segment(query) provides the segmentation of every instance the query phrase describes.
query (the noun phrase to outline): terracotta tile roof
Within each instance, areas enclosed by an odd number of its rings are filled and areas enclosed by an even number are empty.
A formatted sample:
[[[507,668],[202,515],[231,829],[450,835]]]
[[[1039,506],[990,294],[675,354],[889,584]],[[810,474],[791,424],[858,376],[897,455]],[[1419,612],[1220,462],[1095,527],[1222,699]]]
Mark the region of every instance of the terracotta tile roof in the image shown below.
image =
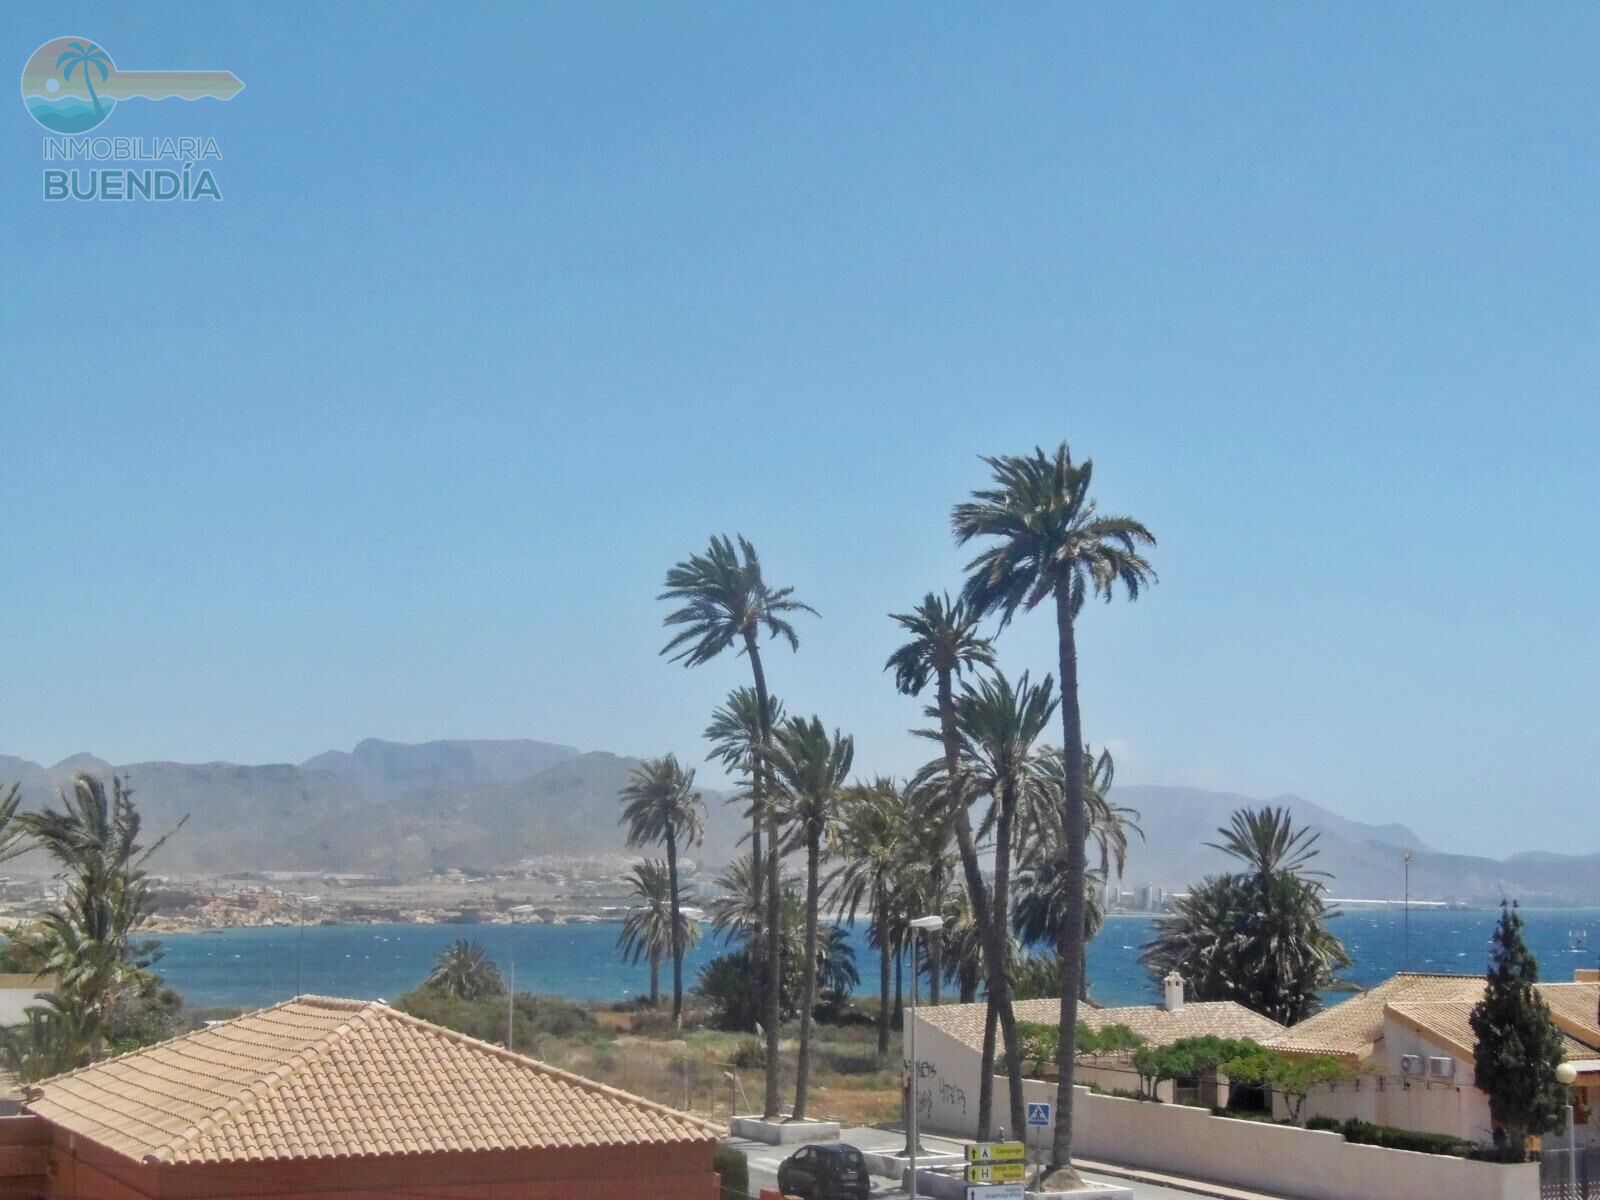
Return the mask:
[[[28,1089],[27,1110],[129,1158],[181,1164],[715,1141],[721,1130],[695,1118],[405,1015],[382,1004],[307,996],[51,1079]]]
[[[1285,1027],[1232,1001],[1187,1003],[1174,1013],[1156,1005],[1079,1009],[1081,1023],[1096,1030],[1113,1025],[1125,1025],[1153,1045],[1166,1045],[1181,1038],[1210,1035],[1233,1038],[1249,1038],[1263,1043],[1281,1036]],[[919,1008],[917,1013],[933,1027],[947,1033],[971,1047],[982,1049],[986,1005],[980,1003]],[[1014,1007],[1017,1021],[1053,1024],[1059,1022],[1059,999],[1016,1001]]]
[[[1469,1062],[1473,1060],[1476,1037],[1470,1025],[1470,1014],[1478,1001],[1394,1002],[1389,1007],[1389,1012]],[[1597,1053],[1596,1048],[1562,1032],[1564,1059],[1573,1061],[1593,1059]]]
[[[1440,975],[1402,973],[1382,983],[1339,1002],[1291,1028],[1283,1035],[1270,1043],[1274,1048],[1306,1054],[1322,1054],[1358,1058],[1366,1057],[1383,1034],[1385,1007],[1395,1001],[1449,1001],[1465,999],[1475,1002],[1481,994],[1484,980],[1481,975]]]
[[[1383,1037],[1386,1015],[1394,1014],[1470,1060],[1475,1039],[1467,1017],[1483,995],[1485,981],[1482,975],[1445,976],[1404,973],[1329,1008],[1289,1030],[1285,1036],[1270,1044],[1275,1048],[1303,1053],[1331,1054],[1356,1059],[1366,1058]],[[1600,983],[1540,983],[1535,986],[1562,1030],[1568,1059],[1593,1059],[1600,1053],[1600,1022],[1595,1011],[1600,1005]]]

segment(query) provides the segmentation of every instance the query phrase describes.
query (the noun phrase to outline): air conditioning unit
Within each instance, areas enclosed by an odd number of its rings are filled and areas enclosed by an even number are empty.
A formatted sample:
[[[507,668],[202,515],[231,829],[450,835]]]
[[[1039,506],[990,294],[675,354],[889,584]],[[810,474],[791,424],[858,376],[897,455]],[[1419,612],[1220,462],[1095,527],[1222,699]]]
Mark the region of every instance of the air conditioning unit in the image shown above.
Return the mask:
[[[1431,1057],[1428,1061],[1430,1077],[1437,1079],[1453,1079],[1456,1072],[1456,1059],[1447,1055],[1442,1057]]]
[[[1400,1066],[1402,1075],[1407,1076],[1420,1075],[1424,1070],[1423,1056],[1416,1054],[1403,1054],[1400,1059]]]

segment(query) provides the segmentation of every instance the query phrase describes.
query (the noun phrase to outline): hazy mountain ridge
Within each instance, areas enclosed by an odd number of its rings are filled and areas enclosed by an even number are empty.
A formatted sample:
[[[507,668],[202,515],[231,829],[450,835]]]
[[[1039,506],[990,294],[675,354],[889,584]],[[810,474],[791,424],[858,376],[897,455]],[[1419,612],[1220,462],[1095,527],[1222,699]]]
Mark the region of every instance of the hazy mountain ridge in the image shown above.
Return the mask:
[[[30,807],[42,804],[79,769],[129,775],[152,838],[189,814],[189,824],[154,860],[157,871],[218,874],[249,870],[295,869],[412,877],[440,868],[502,868],[530,857],[632,855],[625,845],[617,795],[638,759],[531,740],[446,740],[411,745],[368,738],[349,751],[328,751],[298,764],[263,764],[144,762],[115,767],[85,753],[48,767],[18,757],[0,756],[0,784],[19,779]],[[1297,796],[1280,796],[1268,801],[1192,787],[1117,786],[1112,798],[1139,811],[1147,840],[1132,839],[1124,887],[1152,884],[1180,892],[1209,874],[1231,869],[1231,859],[1208,846],[1236,808],[1281,805],[1320,833],[1316,867],[1327,872],[1334,896],[1397,900],[1403,893],[1402,854],[1412,851],[1411,894],[1416,899],[1496,900],[1503,894],[1544,902],[1600,903],[1600,856],[1531,852],[1499,860],[1437,851],[1404,825],[1360,823]],[[734,857],[747,823],[721,793],[707,792],[707,845],[687,856],[718,866]],[[35,869],[27,857],[13,865],[19,874]]]

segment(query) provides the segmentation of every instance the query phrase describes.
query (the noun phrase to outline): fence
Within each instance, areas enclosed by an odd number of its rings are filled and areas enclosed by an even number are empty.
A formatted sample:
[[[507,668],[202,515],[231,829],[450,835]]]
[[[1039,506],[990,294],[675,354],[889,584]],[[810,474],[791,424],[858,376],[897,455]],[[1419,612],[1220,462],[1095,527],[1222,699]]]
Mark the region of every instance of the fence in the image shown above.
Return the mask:
[[[1549,1142],[1554,1139],[1546,1139],[1546,1146],[1541,1155],[1540,1170],[1540,1200],[1600,1200],[1600,1145],[1580,1147],[1574,1152],[1562,1147],[1551,1146]],[[1575,1177],[1575,1189],[1569,1181]]]

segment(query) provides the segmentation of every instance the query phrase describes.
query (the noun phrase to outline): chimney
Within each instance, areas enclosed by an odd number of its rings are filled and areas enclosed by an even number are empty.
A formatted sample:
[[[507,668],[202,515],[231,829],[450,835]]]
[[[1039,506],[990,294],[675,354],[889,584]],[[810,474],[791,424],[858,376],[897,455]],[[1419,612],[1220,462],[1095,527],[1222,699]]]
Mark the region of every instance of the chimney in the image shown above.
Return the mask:
[[[1166,1011],[1173,1012],[1180,1011],[1184,1005],[1184,982],[1182,978],[1175,970],[1164,976],[1164,1001],[1163,1006]]]

